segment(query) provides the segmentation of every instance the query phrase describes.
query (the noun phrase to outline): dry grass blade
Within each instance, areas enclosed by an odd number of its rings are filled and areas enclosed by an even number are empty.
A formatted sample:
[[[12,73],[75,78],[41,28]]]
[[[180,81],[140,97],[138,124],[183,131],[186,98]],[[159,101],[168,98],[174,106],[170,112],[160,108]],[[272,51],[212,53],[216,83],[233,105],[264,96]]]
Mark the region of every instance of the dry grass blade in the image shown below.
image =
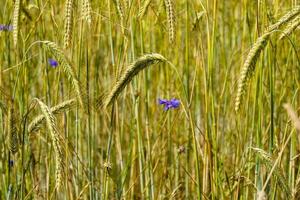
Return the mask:
[[[295,18],[285,29],[284,29],[282,34],[280,35],[279,40],[280,40],[289,35],[299,26],[300,26],[300,17]]]
[[[169,39],[170,43],[173,43],[175,39],[175,32],[176,28],[175,25],[176,21],[175,17],[174,4],[172,0],[165,0],[165,4],[167,16],[168,24]]]
[[[64,47],[65,49],[69,47],[71,43],[72,37],[73,19],[73,0],[66,0],[65,11],[65,16],[64,33]]]
[[[54,149],[56,156],[56,187],[58,190],[61,184],[62,184],[62,180],[64,168],[64,158],[63,149],[61,143],[63,143],[63,139],[59,133],[57,129],[56,122],[56,120],[53,114],[47,105],[46,105],[40,100],[36,98],[35,101],[37,101],[38,104],[45,118],[47,127],[49,131],[52,141]]]
[[[83,95],[81,89],[80,84],[77,78],[76,73],[70,62],[64,54],[62,50],[53,42],[47,41],[42,41],[42,42],[47,48],[50,52],[54,54],[54,55],[57,59],[59,63],[63,68],[67,76],[69,81],[71,82],[72,86],[75,91],[79,102],[82,107],[83,107]]]
[[[54,116],[55,115],[56,115],[64,112],[72,108],[76,105],[76,99],[71,99],[66,101],[65,101],[51,108],[50,110]],[[28,128],[28,132],[30,135],[30,133],[38,131],[40,126],[45,120],[45,115],[39,115],[29,124]]]
[[[147,67],[153,64],[161,62],[166,61],[166,57],[165,59],[162,55],[155,53],[151,54],[147,54],[139,58],[132,64],[122,73],[120,77],[114,85],[109,93],[104,99],[102,103],[98,103],[99,105],[98,106],[106,108],[109,105],[116,100],[116,99],[121,92],[126,86],[133,78],[136,75],[142,70]]]
[[[15,2],[13,16],[13,24],[12,22],[13,28],[13,38],[14,44],[16,47],[18,40],[19,25],[20,13],[21,0],[16,0]]]
[[[9,145],[9,149],[12,154],[15,154],[18,150],[19,145],[18,138],[17,120],[15,111],[12,105],[11,106],[10,104],[7,118],[8,124],[8,131]]]

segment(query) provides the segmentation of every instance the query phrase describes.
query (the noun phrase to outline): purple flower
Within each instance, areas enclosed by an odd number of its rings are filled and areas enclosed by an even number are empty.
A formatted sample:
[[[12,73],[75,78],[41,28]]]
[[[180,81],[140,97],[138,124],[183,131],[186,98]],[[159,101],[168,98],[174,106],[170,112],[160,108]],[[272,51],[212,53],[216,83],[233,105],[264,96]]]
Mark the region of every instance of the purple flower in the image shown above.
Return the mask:
[[[53,67],[54,68],[58,66],[58,62],[56,60],[52,59],[48,59],[48,61],[49,65]]]
[[[180,103],[180,101],[174,98],[170,100],[160,99],[159,98],[159,103],[160,105],[164,105],[165,106],[164,109],[166,111],[172,108],[174,108],[174,109],[179,107]]]

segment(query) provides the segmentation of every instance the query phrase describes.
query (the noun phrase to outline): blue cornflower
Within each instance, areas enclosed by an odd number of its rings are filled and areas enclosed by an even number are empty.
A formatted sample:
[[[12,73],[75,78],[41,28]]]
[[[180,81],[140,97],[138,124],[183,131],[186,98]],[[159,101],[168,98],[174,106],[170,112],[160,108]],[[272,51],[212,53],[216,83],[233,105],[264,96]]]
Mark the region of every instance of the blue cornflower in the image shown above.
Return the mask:
[[[58,62],[56,60],[52,59],[48,59],[48,61],[49,65],[53,67],[54,68],[58,66]]]
[[[14,161],[13,160],[9,160],[9,167],[13,167],[14,165]]]
[[[159,99],[159,104],[166,106],[164,108],[165,112],[166,111],[170,109],[171,108],[178,108],[180,104],[180,101],[174,98],[170,100],[163,99]]]

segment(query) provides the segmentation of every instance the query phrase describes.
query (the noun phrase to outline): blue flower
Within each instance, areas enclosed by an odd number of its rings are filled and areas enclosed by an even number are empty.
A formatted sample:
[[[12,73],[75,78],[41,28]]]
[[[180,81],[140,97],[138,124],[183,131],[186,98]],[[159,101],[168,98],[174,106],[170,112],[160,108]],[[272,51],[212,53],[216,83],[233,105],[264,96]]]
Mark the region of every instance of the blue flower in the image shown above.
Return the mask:
[[[14,165],[14,161],[13,160],[9,160],[9,167],[13,167]]]
[[[49,65],[53,67],[54,68],[58,66],[58,62],[56,60],[52,59],[48,59],[48,61]]]
[[[174,109],[179,107],[180,103],[180,101],[174,98],[170,100],[163,99],[159,99],[159,103],[160,105],[164,105],[165,106],[164,109],[166,111],[172,108],[174,108]]]

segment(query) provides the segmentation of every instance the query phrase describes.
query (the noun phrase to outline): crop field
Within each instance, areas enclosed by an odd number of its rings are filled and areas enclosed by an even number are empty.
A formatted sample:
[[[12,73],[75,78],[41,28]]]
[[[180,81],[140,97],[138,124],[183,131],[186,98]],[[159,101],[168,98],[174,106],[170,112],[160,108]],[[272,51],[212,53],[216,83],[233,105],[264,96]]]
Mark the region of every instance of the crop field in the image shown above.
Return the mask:
[[[12,0],[0,0],[0,200],[46,199],[61,200],[195,200],[300,200],[300,8],[300,0]]]

